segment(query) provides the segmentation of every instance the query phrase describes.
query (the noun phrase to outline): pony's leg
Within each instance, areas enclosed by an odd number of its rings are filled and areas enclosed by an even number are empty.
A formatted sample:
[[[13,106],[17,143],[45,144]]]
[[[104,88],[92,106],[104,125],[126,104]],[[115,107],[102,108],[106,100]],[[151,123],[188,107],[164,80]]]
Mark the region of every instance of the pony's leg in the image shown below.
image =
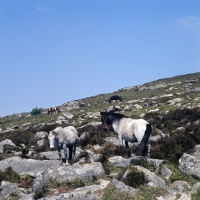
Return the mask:
[[[73,157],[75,157],[76,151],[77,142],[76,144],[75,142],[74,146],[73,155],[74,153]]]
[[[125,144],[128,149],[129,147],[128,142],[125,140]]]
[[[69,157],[68,162],[71,162],[72,160],[73,146],[69,146],[71,147],[68,147],[69,151]]]
[[[67,148],[66,144],[63,144],[63,148],[65,159],[66,165],[68,165],[67,154]]]
[[[147,142],[146,148],[146,152],[145,153],[147,157],[150,157],[150,151],[151,145],[148,143]]]
[[[118,134],[119,144],[120,146],[122,144],[123,147],[123,137],[122,139],[121,134]]]
[[[62,165],[62,160],[61,149],[59,145],[57,148],[60,162]]]
[[[73,146],[69,147],[69,160],[72,160],[72,158]]]

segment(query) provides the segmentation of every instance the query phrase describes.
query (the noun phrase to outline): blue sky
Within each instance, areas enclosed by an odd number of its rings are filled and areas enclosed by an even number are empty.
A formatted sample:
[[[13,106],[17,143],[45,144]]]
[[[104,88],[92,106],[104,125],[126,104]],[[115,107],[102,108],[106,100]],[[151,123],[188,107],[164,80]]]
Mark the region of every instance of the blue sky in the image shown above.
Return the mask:
[[[113,92],[121,88],[137,85],[162,78],[191,73],[200,72],[200,0],[153,0],[149,1],[143,0],[27,0],[0,0],[0,117],[16,113],[31,111],[35,107],[44,108],[100,94]]]

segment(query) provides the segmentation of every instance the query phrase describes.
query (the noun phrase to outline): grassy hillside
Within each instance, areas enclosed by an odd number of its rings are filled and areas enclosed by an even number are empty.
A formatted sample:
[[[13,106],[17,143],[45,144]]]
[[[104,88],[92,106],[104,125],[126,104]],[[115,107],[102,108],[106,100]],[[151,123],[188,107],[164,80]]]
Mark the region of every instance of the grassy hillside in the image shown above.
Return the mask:
[[[86,112],[96,112],[100,111],[105,110],[110,106],[119,106],[123,109],[127,104],[128,101],[133,100],[137,100],[137,104],[143,106],[143,101],[150,103],[148,109],[145,107],[139,110],[130,110],[124,111],[126,115],[131,116],[138,118],[141,113],[146,113],[148,110],[153,109],[159,106],[159,113],[163,114],[172,109],[177,108],[169,105],[168,100],[178,97],[184,99],[181,103],[183,107],[191,106],[192,107],[200,102],[199,96],[199,92],[193,91],[197,88],[200,88],[200,73],[199,73],[177,76],[158,80],[146,83],[142,85],[119,89],[119,90],[112,93],[105,94],[101,94],[94,96],[81,99],[75,101],[81,102],[83,106],[80,106],[80,109],[75,109],[70,109],[70,112],[74,114],[77,119],[80,114],[79,110],[82,109]],[[56,121],[57,115],[52,115],[48,116],[46,113],[40,115],[24,117],[24,116],[20,117],[14,116],[0,118],[0,128],[19,126],[27,122],[31,122],[33,126],[42,123],[47,122],[51,122]],[[110,104],[108,103],[108,99],[113,95],[118,95],[122,97],[123,101]],[[174,94],[173,97],[169,97],[159,98],[152,100],[152,98],[161,96],[164,94]],[[62,108],[65,110],[65,107]],[[157,88],[154,86],[158,86]]]
[[[167,135],[170,137],[163,137],[159,140],[151,141],[151,158],[165,160],[164,164],[174,173],[167,182],[167,186],[174,181],[179,180],[185,181],[192,185],[200,180],[196,177],[191,176],[181,173],[178,167],[178,162],[183,153],[190,153],[194,146],[200,143],[200,73],[195,73],[157,80],[140,85],[121,89],[112,93],[106,94],[102,94],[77,100],[70,102],[66,102],[60,105],[61,113],[49,115],[44,111],[42,114],[31,116],[30,113],[13,115],[11,116],[0,118],[0,142],[6,139],[11,139],[16,146],[4,145],[4,152],[0,154],[0,160],[13,156],[13,153],[6,153],[7,150],[22,151],[22,156],[27,157],[27,152],[30,151],[34,152],[34,159],[42,159],[37,155],[41,152],[49,151],[49,145],[46,137],[42,146],[37,145],[37,138],[35,138],[35,134],[40,131],[49,131],[59,126],[66,127],[64,126],[72,125],[77,128],[80,136],[84,133],[87,133],[85,138],[79,142],[78,147],[84,151],[73,161],[76,162],[85,156],[85,163],[89,162],[89,158],[87,150],[92,150],[96,154],[103,155],[100,159],[106,174],[106,179],[110,179],[110,174],[114,173],[118,174],[117,179],[121,181],[123,175],[127,168],[117,167],[111,166],[108,160],[111,156],[121,156],[128,159],[136,150],[135,145],[129,149],[122,146],[115,145],[105,140],[106,137],[117,136],[111,131],[103,132],[101,126],[94,126],[89,123],[94,122],[100,122],[100,118],[99,111],[110,110],[115,110],[128,116],[134,118],[143,118],[152,124],[153,131],[151,137],[163,135]],[[124,180],[127,185],[135,187],[140,190],[136,199],[149,199],[149,195],[153,199],[164,191],[157,188],[150,188],[144,185],[144,180],[140,183],[144,175],[130,167],[133,171],[131,172],[136,179]],[[115,193],[114,189],[108,187],[104,192],[104,199],[122,199],[124,194]],[[152,171],[156,169],[148,163],[144,162],[138,163],[135,161],[131,165],[140,165]],[[118,95],[122,98],[122,102],[108,102],[109,98],[114,95]],[[195,198],[194,194],[192,200],[199,199],[199,192]],[[73,117],[68,119],[66,116],[69,112]],[[94,145],[99,145],[99,149],[95,150]],[[22,143],[27,147],[22,150]],[[32,158],[31,155],[27,158]]]

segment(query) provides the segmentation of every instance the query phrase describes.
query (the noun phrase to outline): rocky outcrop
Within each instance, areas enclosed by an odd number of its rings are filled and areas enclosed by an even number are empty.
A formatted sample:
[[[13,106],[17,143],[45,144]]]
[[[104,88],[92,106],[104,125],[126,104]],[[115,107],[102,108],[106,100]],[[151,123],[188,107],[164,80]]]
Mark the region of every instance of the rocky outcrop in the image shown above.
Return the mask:
[[[94,176],[99,176],[104,174],[104,170],[101,163],[95,162],[91,163],[90,163],[83,165],[61,166],[57,167],[50,167],[43,171],[37,174],[36,178],[34,180],[32,188],[34,192],[35,191],[39,189],[52,178],[57,180],[59,181],[63,181],[68,182],[72,181],[76,179],[81,179],[86,183],[92,180]]]
[[[192,175],[197,177],[200,178],[200,145],[196,145],[194,149],[193,148],[193,153],[189,154],[185,153],[183,154],[179,161],[179,169],[184,173],[189,174],[187,175]]]
[[[43,200],[52,199],[52,200],[65,199],[78,199],[93,200],[102,199],[102,191],[111,184],[117,192],[126,192],[133,198],[137,195],[138,189],[126,185],[124,179],[132,166],[136,167],[145,177],[145,185],[150,188],[160,187],[167,191],[167,194],[157,197],[156,200],[190,200],[200,187],[199,181],[193,185],[181,180],[177,180],[169,183],[173,177],[173,171],[169,169],[163,160],[140,157],[138,157],[133,154],[128,158],[117,155],[100,155],[102,143],[98,143],[98,138],[93,141],[95,145],[90,144],[83,148],[77,147],[76,156],[70,166],[61,165],[58,159],[58,152],[45,149],[48,133],[40,130],[45,130],[52,126],[56,126],[61,123],[62,126],[73,125],[78,126],[79,136],[79,141],[89,140],[92,135],[92,131],[100,130],[101,126],[99,110],[103,109],[109,111],[125,113],[126,111],[134,115],[140,114],[136,117],[157,116],[157,120],[162,119],[161,112],[170,112],[170,108],[192,108],[200,106],[200,98],[196,95],[194,99],[189,96],[195,92],[199,92],[199,79],[189,79],[181,81],[177,80],[170,81],[161,81],[122,89],[118,91],[132,90],[136,94],[145,92],[145,90],[150,90],[151,95],[156,95],[143,98],[138,94],[136,99],[127,95],[123,102],[113,102],[113,105],[108,104],[107,97],[101,96],[100,100],[95,97],[90,99],[84,99],[65,103],[60,106],[61,113],[51,116],[51,121],[36,124],[30,120],[30,113],[23,113],[5,117],[6,119],[11,117],[18,118],[27,117],[27,123],[24,122],[17,126],[10,124],[10,127],[2,126],[0,129],[0,134],[7,134],[7,132],[13,132],[18,128],[18,132],[34,128],[35,134],[30,143],[26,142],[20,150],[22,151],[31,146],[28,154],[24,155],[20,152],[10,151],[8,158],[3,160],[3,156],[8,152],[3,152],[4,144],[8,148],[16,145],[12,141],[7,139],[0,142],[0,152],[3,155],[0,164],[0,171],[2,172],[9,167],[20,175],[30,175],[33,180],[31,188],[22,188],[15,184],[5,180],[1,181],[0,194],[0,199],[6,199],[15,194],[19,199],[32,200],[37,192],[43,189],[48,182],[52,180],[63,182],[72,182],[78,179],[82,180],[86,186],[70,190],[61,192],[56,187],[52,194],[47,197],[39,198]],[[183,153],[179,161],[179,168],[181,172],[200,178],[200,145],[196,145],[192,153]],[[153,124],[153,133],[150,137],[150,143],[154,144],[161,141],[169,133],[165,130],[167,125],[164,123],[159,126],[159,131]],[[192,127],[193,123],[196,129],[200,123],[198,119],[192,123],[182,124],[171,131],[176,134],[186,132],[189,127],[193,131]],[[118,138],[111,134],[102,139],[104,142],[114,148],[120,145]],[[143,166],[138,164],[146,162],[151,165],[151,171]],[[130,148],[135,148],[139,143],[129,143]],[[41,147],[39,152],[34,151],[36,147]],[[163,93],[153,93],[157,89]],[[46,109],[41,113],[47,115]],[[163,111],[162,106],[166,106]],[[23,158],[15,155],[21,155]],[[178,87],[183,85],[183,88]]]

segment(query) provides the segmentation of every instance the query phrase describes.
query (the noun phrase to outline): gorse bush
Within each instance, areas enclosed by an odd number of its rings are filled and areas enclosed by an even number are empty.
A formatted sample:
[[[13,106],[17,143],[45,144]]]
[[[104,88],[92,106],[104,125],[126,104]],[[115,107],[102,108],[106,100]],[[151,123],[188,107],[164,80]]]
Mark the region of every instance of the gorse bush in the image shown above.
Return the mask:
[[[39,108],[35,107],[37,108],[33,108],[31,112],[31,115],[38,115],[42,113],[43,109],[41,108]]]

